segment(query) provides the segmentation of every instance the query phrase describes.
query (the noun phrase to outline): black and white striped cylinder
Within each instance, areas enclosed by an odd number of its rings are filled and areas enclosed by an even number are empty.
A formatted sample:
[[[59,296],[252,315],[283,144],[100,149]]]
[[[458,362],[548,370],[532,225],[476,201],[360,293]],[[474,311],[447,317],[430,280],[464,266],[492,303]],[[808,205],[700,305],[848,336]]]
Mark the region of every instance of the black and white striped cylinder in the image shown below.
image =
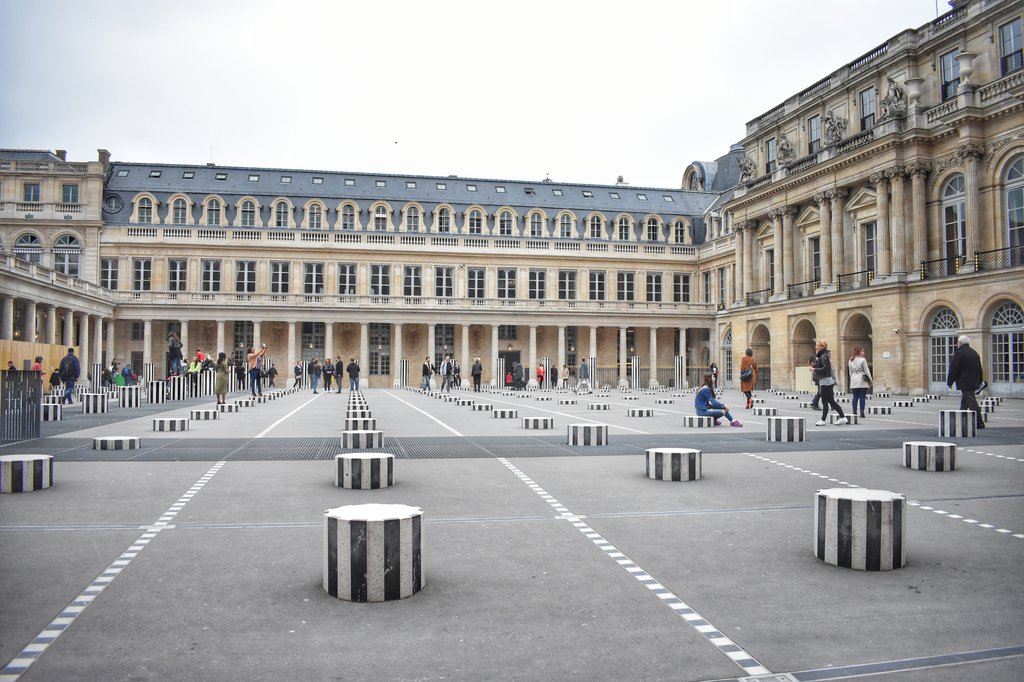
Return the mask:
[[[166,402],[167,388],[167,381],[161,380],[152,380],[147,383],[147,396],[149,404],[163,404]]]
[[[370,418],[373,416],[371,410],[367,409],[355,409],[349,408],[346,412],[346,418]]]
[[[105,436],[103,437],[97,437],[93,438],[92,450],[116,450],[139,449],[141,446],[141,437],[117,436]]]
[[[64,397],[64,392],[58,393],[51,393],[51,394],[42,396],[41,403],[44,404],[61,404]]]
[[[198,386],[198,396],[204,397],[214,395],[215,372],[210,370],[200,372],[197,384]]]
[[[90,363],[89,384],[91,392],[100,392],[103,386],[102,379],[102,373],[103,367],[101,363]]]
[[[594,394],[594,397],[599,398],[606,398],[610,397],[610,393],[606,392],[598,392]]]
[[[323,589],[330,595],[349,602],[384,602],[410,597],[426,585],[422,561],[422,512],[420,508],[397,504],[365,504],[340,507],[324,511]]]
[[[250,408],[254,406],[255,402],[251,396],[246,398],[239,398],[234,401],[237,406],[244,408]]]
[[[460,398],[456,395],[452,395],[448,394],[443,397],[444,402],[457,402]]]
[[[634,395],[624,395],[623,397],[622,395],[622,400],[629,401],[636,401],[640,399],[640,396]]]
[[[659,398],[655,400],[655,405],[670,405],[675,403],[674,399],[668,398]]]
[[[761,406],[756,406],[752,409],[755,416],[777,416],[777,408],[773,407]]]
[[[240,411],[239,406],[233,403],[222,403],[217,406],[218,411],[222,413],[236,413]]]
[[[475,403],[472,407],[472,411],[492,411],[494,406],[488,403]]]
[[[875,392],[874,394],[873,392],[873,397],[878,399],[889,398],[891,397],[891,392]]]
[[[904,467],[917,470],[940,472],[947,471],[952,471],[956,469],[956,457],[957,445],[952,443],[915,441],[903,442],[903,453],[902,462]]]
[[[347,417],[345,420],[345,431],[366,430],[376,430],[376,418],[363,418]]]
[[[557,405],[577,405],[577,400],[573,398],[559,398]]]
[[[535,399],[540,402],[548,402],[553,400],[552,396],[548,395],[538,395]]]
[[[162,418],[154,418],[152,423],[153,425],[153,431],[183,431],[189,429],[190,420],[183,417],[164,417]]]
[[[627,417],[651,417],[655,414],[653,408],[627,408]]]
[[[608,425],[604,424],[588,423],[576,423],[567,425],[567,444],[579,446],[603,446],[608,444]]]
[[[915,403],[927,403],[932,399],[928,396],[914,396],[911,400]]]
[[[36,491],[51,487],[53,483],[53,456],[41,454],[14,454],[12,455],[0,455],[0,493],[16,493]]]
[[[349,453],[335,456],[336,468],[335,485],[342,488],[353,489],[379,489],[394,486],[394,455],[385,453],[375,453],[357,454]]]
[[[501,419],[511,419],[518,418],[518,410],[512,409],[493,409],[491,413],[492,418]]]
[[[144,383],[148,384],[155,379],[156,374],[155,371],[155,363],[151,362],[143,363],[142,376]]]
[[[62,412],[63,406],[58,403],[42,403],[40,406],[41,421],[57,421],[62,420]]]
[[[379,430],[347,430],[342,432],[341,447],[348,449],[373,449],[383,447],[383,432]]]
[[[610,403],[594,402],[588,402],[588,410],[610,410]]]
[[[910,408],[914,406],[914,402],[910,400],[893,400],[893,407],[904,408]]]
[[[714,418],[710,416],[684,415],[683,418],[683,423],[684,427],[695,428],[709,427],[713,426]]]
[[[940,410],[938,436],[943,438],[972,437],[977,436],[977,414],[971,410]]]
[[[137,408],[141,406],[141,389],[137,384],[130,386],[120,386],[118,390],[120,407],[125,408]]]
[[[855,425],[859,423],[859,415],[852,413],[848,414],[845,414],[846,423],[851,425]],[[838,421],[845,417],[840,417],[840,415],[836,413],[829,413],[829,423],[835,425]]]
[[[532,429],[541,430],[554,428],[554,417],[523,417],[521,420],[521,428],[526,429]]]
[[[767,441],[790,442],[802,442],[806,440],[806,432],[805,419],[801,417],[777,416],[769,416],[767,426]]]
[[[102,393],[86,393],[79,396],[83,405],[83,410],[85,414],[99,414],[108,412],[108,398],[106,394]]]
[[[220,410],[214,409],[209,409],[202,408],[198,409],[194,409],[190,410],[190,420],[215,420],[219,419]]]
[[[887,571],[902,567],[906,562],[906,500],[903,495],[889,491],[858,488],[832,488],[815,492],[813,552],[817,558],[831,565],[865,571]]]
[[[181,376],[170,377],[167,381],[168,385],[167,395],[170,400],[185,400],[188,396],[188,381],[187,377]]]
[[[254,398],[255,404],[265,404],[267,401],[267,396],[262,394],[259,394]]]
[[[472,406],[475,401],[471,399],[461,398],[456,402],[456,406]]]
[[[764,404],[765,400],[762,398],[757,397],[753,397],[751,400],[754,405]]]
[[[871,405],[867,407],[867,414],[880,415],[892,415],[892,406],[875,405]]]
[[[798,406],[799,408],[808,409],[812,408],[811,402],[809,401],[802,401],[804,402],[800,402]]]
[[[646,474],[648,478],[656,480],[673,481],[692,481],[701,479],[702,451],[698,449],[682,448],[652,448],[646,450]]]

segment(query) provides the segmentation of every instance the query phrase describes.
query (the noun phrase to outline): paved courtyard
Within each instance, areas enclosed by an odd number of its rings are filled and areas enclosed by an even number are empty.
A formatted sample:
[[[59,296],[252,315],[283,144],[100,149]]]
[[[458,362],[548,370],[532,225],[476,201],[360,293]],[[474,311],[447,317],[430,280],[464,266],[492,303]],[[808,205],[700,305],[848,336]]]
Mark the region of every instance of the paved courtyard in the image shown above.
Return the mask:
[[[641,393],[578,397],[576,405],[558,404],[572,394],[457,394],[529,416],[554,417],[554,430],[522,430],[520,422],[410,391],[372,388],[363,392],[395,461],[395,486],[380,491],[336,488],[332,460],[340,450],[347,395],[296,393],[169,434],[151,431],[155,416],[184,416],[210,399],[112,410],[106,415],[70,414],[43,425],[43,439],[0,449],[0,454],[53,454],[55,485],[44,491],[0,496],[0,662],[7,679],[50,680],[795,680],[1022,680],[1024,671],[1024,400],[1005,400],[977,438],[938,439],[938,411],[958,406],[955,396],[899,409],[847,426],[814,426],[817,414],[782,396],[759,394],[782,415],[806,417],[808,436],[804,443],[766,442],[766,418],[743,409],[740,393],[724,394],[745,427],[684,428],[682,415],[693,414],[692,397]],[[322,591],[325,509],[370,501],[422,507],[424,590],[406,600],[376,604],[343,603]],[[905,567],[889,572],[863,572],[826,565],[812,555],[815,490],[856,486],[897,491],[909,499]],[[684,483],[649,480],[644,474],[644,449],[659,446],[689,446],[703,451],[703,479]],[[916,471],[901,466],[901,443],[913,440],[957,442],[957,471],[943,473]],[[609,446],[567,446],[567,423],[608,423]],[[140,450],[92,450],[95,436],[142,436]],[[627,417],[636,406],[654,408],[652,417]],[[587,409],[594,400],[611,403],[608,412]]]

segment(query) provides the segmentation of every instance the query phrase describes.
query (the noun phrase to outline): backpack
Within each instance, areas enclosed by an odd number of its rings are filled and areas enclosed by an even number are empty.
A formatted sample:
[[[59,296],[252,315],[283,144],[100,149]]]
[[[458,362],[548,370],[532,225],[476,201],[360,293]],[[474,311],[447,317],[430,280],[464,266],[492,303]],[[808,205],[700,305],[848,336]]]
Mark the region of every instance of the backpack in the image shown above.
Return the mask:
[[[74,365],[71,356],[65,356],[61,361],[59,368],[60,377],[62,381],[66,382],[73,379],[73,369]]]

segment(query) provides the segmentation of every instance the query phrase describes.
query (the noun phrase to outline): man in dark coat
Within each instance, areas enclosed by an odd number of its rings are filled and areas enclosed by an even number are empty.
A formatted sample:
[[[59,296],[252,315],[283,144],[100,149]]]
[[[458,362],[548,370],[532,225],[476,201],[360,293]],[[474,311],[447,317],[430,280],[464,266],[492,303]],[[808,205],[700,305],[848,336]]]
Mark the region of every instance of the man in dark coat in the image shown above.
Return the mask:
[[[961,335],[958,339],[958,348],[954,353],[951,361],[946,383],[951,389],[955,383],[961,394],[960,410],[970,409],[977,414],[977,425],[979,429],[985,427],[980,408],[977,402],[975,392],[981,385],[983,381],[983,371],[980,355],[969,346],[970,339],[965,335]]]

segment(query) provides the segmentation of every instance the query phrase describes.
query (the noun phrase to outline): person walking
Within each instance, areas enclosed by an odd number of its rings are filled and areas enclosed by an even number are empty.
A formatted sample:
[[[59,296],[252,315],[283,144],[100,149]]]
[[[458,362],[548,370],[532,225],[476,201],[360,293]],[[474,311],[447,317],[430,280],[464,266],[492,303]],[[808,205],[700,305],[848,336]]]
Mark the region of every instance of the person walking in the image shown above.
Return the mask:
[[[430,381],[435,369],[434,365],[433,365],[429,356],[425,356],[422,368],[422,377],[421,388],[429,392],[431,389]]]
[[[247,358],[248,374],[252,396],[262,395],[261,364],[267,349],[266,344],[262,344],[261,349],[257,352],[252,347],[248,347]]]
[[[474,392],[480,392],[482,373],[482,365],[480,357],[475,357],[474,362],[471,368],[471,373],[473,384],[473,388]]]
[[[275,388],[275,379],[278,372],[276,366],[272,366],[267,370],[268,386],[270,388]]]
[[[865,356],[864,347],[856,346],[853,350],[848,366],[850,377],[850,388],[852,395],[852,403],[851,410],[854,415],[858,414],[858,404],[860,418],[865,418],[866,394],[872,383],[872,377]]]
[[[350,362],[346,367],[346,372],[348,375],[350,383],[350,392],[358,392],[360,389],[359,383],[360,375],[360,367],[354,358],[350,358]]]
[[[718,388],[718,381],[719,371],[715,362],[710,363],[709,371],[712,377],[713,383],[713,388],[716,389]]]
[[[820,411],[821,390],[815,369],[816,359],[816,355],[812,355],[809,362],[809,369],[812,382],[815,387],[815,394],[810,403],[810,408],[815,411]]]
[[[294,380],[292,388],[297,388],[301,383],[304,371],[303,366],[301,359],[298,359],[293,369],[294,376]]]
[[[978,429],[986,428],[975,393],[984,381],[982,363],[979,355],[970,345],[970,340],[968,336],[962,334],[958,339],[958,346],[952,357],[946,382],[948,387],[952,388],[954,384],[961,393],[960,410],[970,410],[976,413]]]
[[[167,337],[170,366],[169,376],[177,376],[183,373],[183,361],[182,346],[179,335],[174,332],[170,332]]]
[[[441,376],[441,385],[440,390],[446,392],[450,392],[450,388],[452,373],[452,368],[450,356],[446,355],[443,360],[439,369],[439,373]]]
[[[836,384],[835,372],[827,342],[823,340],[817,340],[815,347],[816,351],[815,374],[818,382],[822,407],[822,415],[820,420],[816,422],[817,427],[827,425],[827,418],[830,406],[839,414],[839,418],[836,422],[837,425],[846,425],[848,421],[841,407],[834,399],[834,388]]]
[[[317,394],[319,390],[317,390],[319,381],[322,375],[322,369],[316,358],[312,358],[309,363],[309,372],[311,381],[312,391],[313,394]]]
[[[549,373],[549,387],[552,389],[557,389],[558,385],[559,371],[557,365],[553,364],[550,368]]]
[[[753,350],[747,347],[745,354],[740,363],[740,389],[747,398],[746,405],[746,409],[751,409],[753,402],[752,393],[754,389],[757,375],[757,364],[756,360],[753,356]]]
[[[335,367],[329,356],[326,357],[322,366],[322,373],[324,389],[324,392],[330,393],[332,390],[332,382],[335,372]]]
[[[523,366],[520,362],[516,361],[513,365],[513,384],[514,390],[522,390],[525,386],[525,370]]]
[[[560,373],[562,384],[562,389],[567,389],[570,375],[566,365],[563,365]]]
[[[68,349],[66,356],[62,359],[59,368],[60,376],[65,388],[65,394],[62,403],[73,404],[73,397],[75,384],[79,378],[81,373],[81,368],[79,360],[75,355],[75,351],[73,347]]]
[[[695,411],[698,416],[708,416],[713,417],[715,426],[720,425],[720,419],[723,415],[733,427],[742,427],[742,423],[732,416],[727,406],[715,398],[714,391],[713,378],[711,374],[704,374],[703,379],[703,385],[696,395],[694,401]]]
[[[214,370],[215,374],[214,388],[214,392],[217,399],[217,404],[226,404],[226,398],[228,391],[228,383],[230,371],[227,362],[227,354],[224,352],[220,352],[216,361]]]
[[[453,383],[456,388],[461,388],[461,368],[460,364],[457,359],[453,358],[452,363],[452,379]]]
[[[540,364],[536,370],[536,374],[538,389],[544,388],[545,372],[545,368],[543,364]]]
[[[577,373],[579,381],[577,385],[577,390],[584,390],[581,388],[585,383],[585,388],[588,392],[591,386],[590,383],[590,369],[585,358],[581,360]]]
[[[342,376],[345,370],[342,358],[339,354],[334,361],[335,371],[335,379],[336,393],[339,394],[342,392]]]

